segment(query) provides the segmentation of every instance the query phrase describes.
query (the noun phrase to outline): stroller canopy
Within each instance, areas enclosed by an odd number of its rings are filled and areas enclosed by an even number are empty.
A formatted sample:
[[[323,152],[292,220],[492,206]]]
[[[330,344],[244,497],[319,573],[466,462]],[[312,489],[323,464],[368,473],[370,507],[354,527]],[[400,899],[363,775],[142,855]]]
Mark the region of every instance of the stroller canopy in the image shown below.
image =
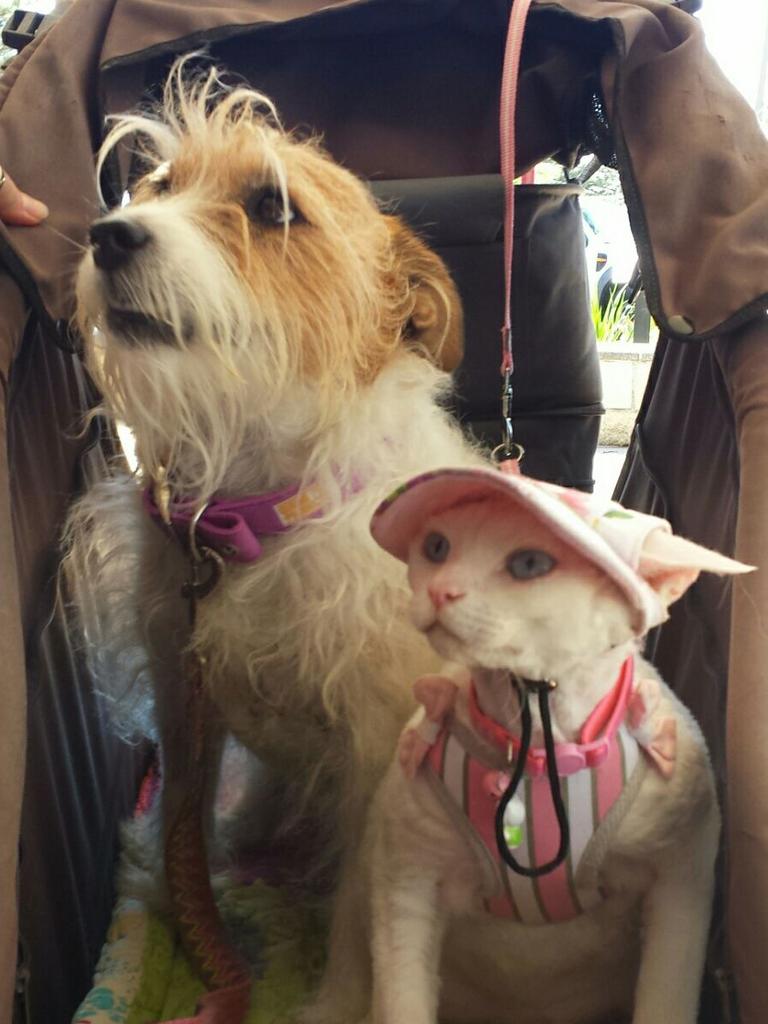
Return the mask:
[[[193,4],[178,0],[79,0],[17,57],[0,81],[0,155],[22,188],[49,204],[51,218],[37,229],[0,228],[0,370],[7,442],[0,468],[0,637],[3,740],[0,744],[0,1019],[12,1002],[16,956],[15,880],[19,829],[24,837],[21,877],[22,936],[29,1020],[63,1019],[85,993],[109,915],[117,819],[130,809],[145,753],[110,738],[71,638],[57,577],[59,531],[68,501],[100,467],[110,439],[77,430],[83,412],[96,400],[74,349],[72,283],[80,246],[101,205],[94,177],[94,155],[104,134],[105,117],[157,96],[169,64],[177,54],[198,48],[275,99],[286,124],[321,131],[334,157],[371,179],[438,179],[499,174],[498,99],[509,0],[230,0]],[[755,117],[709,57],[699,24],[676,4],[658,0],[536,0],[524,48],[517,128],[519,173],[551,155],[570,167],[587,151],[619,169],[649,305],[663,334],[620,487],[622,501],[668,517],[677,531],[757,565],[768,546],[766,310],[768,303],[768,146]],[[730,587],[715,580],[698,584],[656,638],[656,655],[663,672],[701,719],[730,797],[730,929],[743,1021],[763,1024],[768,990],[762,959],[768,940],[768,791],[764,785],[768,692],[762,680],[768,634],[759,624],[768,606],[768,585],[760,574],[737,585],[730,646]],[[107,168],[102,186],[117,201],[131,171],[126,153]]]

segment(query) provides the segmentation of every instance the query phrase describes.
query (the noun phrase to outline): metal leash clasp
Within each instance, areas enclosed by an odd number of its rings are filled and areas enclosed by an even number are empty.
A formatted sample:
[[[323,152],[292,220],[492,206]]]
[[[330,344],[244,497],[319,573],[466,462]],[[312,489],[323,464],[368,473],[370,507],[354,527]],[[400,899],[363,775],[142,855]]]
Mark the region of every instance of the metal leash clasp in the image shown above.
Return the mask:
[[[181,592],[183,597],[190,601],[190,613],[193,620],[196,603],[209,595],[217,585],[223,573],[224,562],[221,556],[213,549],[204,545],[197,545],[197,526],[208,506],[206,502],[196,511],[189,524],[188,541],[190,560],[190,577],[183,585]]]
[[[514,429],[512,420],[513,398],[514,393],[512,381],[513,369],[513,362],[511,352],[511,332],[505,326],[502,330],[503,349],[501,406],[502,414],[502,442],[492,452],[493,459],[503,467],[517,466],[524,456],[524,450],[522,446],[514,441]]]
[[[513,458],[514,432],[512,421],[512,403],[513,397],[512,374],[512,367],[508,362],[503,371],[503,382],[501,399],[502,411],[503,443],[505,458]]]

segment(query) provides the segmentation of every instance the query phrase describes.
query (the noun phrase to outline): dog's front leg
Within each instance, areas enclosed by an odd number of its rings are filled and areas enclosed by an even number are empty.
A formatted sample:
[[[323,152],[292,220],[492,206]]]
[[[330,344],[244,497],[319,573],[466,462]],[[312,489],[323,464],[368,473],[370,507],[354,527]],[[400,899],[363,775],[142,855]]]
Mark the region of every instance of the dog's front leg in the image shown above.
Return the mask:
[[[713,865],[717,846],[718,825],[714,820],[701,830],[695,843],[682,843],[672,862],[664,867],[645,899],[643,948],[641,966],[636,989],[633,1024],[696,1024],[710,918],[714,883]]]

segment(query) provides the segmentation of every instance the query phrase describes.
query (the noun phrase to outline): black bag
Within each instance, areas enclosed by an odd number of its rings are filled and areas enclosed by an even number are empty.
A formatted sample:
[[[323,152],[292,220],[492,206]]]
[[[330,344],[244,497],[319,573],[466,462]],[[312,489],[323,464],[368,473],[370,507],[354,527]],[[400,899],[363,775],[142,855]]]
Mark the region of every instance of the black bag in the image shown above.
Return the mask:
[[[584,232],[577,185],[517,185],[512,305],[513,345],[515,360],[513,414],[515,440],[525,448],[524,473],[551,482],[592,490],[592,464],[602,415],[600,370],[589,306]],[[457,415],[482,442],[493,448],[500,442],[501,345],[500,330],[503,318],[503,243],[504,187],[500,175],[480,175],[468,177],[374,182],[374,192],[403,216],[446,261],[460,290],[465,309],[465,357],[457,376]]]

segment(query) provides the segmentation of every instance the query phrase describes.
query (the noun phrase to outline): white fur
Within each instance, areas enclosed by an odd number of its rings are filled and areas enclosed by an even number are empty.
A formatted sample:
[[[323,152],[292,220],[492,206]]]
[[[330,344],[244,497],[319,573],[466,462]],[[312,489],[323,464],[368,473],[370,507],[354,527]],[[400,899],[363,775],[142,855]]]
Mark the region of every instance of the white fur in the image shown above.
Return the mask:
[[[419,280],[403,271],[389,224],[362,184],[307,142],[296,141],[259,113],[265,101],[250,89],[237,89],[209,113],[219,82],[213,72],[199,84],[169,92],[162,121],[130,116],[116,125],[106,149],[134,131],[147,136],[150,172],[138,186],[135,202],[105,218],[147,227],[152,241],[125,266],[107,274],[86,254],[78,280],[79,319],[89,346],[89,363],[103,391],[105,411],[133,429],[140,469],[137,479],[120,471],[85,494],[72,510],[67,529],[68,557],[97,685],[113,700],[118,727],[127,735],[146,732],[162,740],[166,814],[184,789],[185,719],[190,651],[205,657],[205,685],[217,712],[208,723],[216,748],[230,731],[282,775],[286,788],[282,826],[288,827],[310,809],[331,833],[320,862],[359,837],[363,805],[388,763],[400,728],[412,708],[409,680],[435,663],[426,641],[408,629],[406,575],[371,540],[367,523],[377,503],[410,474],[446,463],[477,463],[479,458],[442,406],[451,380],[405,341],[409,317],[418,310]],[[238,497],[292,484],[317,483],[327,495],[323,514],[278,537],[264,539],[262,557],[250,565],[228,564],[214,593],[200,602],[193,630],[179,590],[190,572],[187,556],[142,510],[139,492],[163,466],[176,493],[204,503],[213,496]],[[266,183],[302,208],[306,220],[283,229],[250,223],[243,210],[244,196]],[[110,322],[110,309],[144,313],[163,326],[161,340],[151,328],[122,333]],[[215,784],[216,756],[211,757],[211,785]],[[172,191],[156,192],[167,179]]]
[[[631,1019],[634,1024],[694,1024],[708,928],[719,821],[711,769],[702,735],[687,710],[662,683],[661,698],[644,725],[646,732],[670,717],[678,730],[675,770],[668,780],[649,764],[628,814],[609,835],[598,877],[606,898],[597,907],[568,922],[534,927],[489,916],[483,908],[484,866],[422,772],[408,779],[398,759],[392,763],[372,806],[359,869],[359,887],[369,890],[374,988],[366,1011],[364,994],[326,983],[304,1020],[326,1024],[436,1024],[600,1024]],[[409,559],[413,619],[441,654],[466,667],[452,671],[459,688],[455,714],[466,728],[472,729],[465,698],[470,675],[475,679],[482,708],[510,731],[519,733],[517,701],[512,700],[508,673],[559,681],[551,705],[556,739],[575,740],[588,713],[611,688],[624,659],[636,649],[630,610],[616,587],[527,513],[498,500],[447,510],[426,523],[411,543]],[[526,581],[511,578],[504,565],[508,553],[532,549],[548,552],[556,560],[552,572]],[[452,549],[443,564],[433,564],[421,550],[424,536],[436,530],[448,537]],[[338,978],[354,950],[338,932],[330,956],[329,975]],[[656,678],[653,669],[639,659],[639,674]],[[533,743],[541,746],[540,722],[535,720]]]
[[[248,566],[230,564],[214,594],[200,603],[194,636],[189,636],[180,588],[188,572],[186,557],[141,510],[138,482],[126,475],[97,484],[75,507],[70,523],[76,544],[77,573],[97,596],[98,606],[83,609],[99,685],[118,700],[123,730],[144,729],[153,716],[146,703],[158,687],[174,702],[180,693],[180,654],[190,643],[208,658],[207,683],[228,729],[268,761],[297,777],[302,800],[315,799],[307,772],[323,780],[349,769],[351,789],[368,790],[373,774],[387,764],[396,736],[411,707],[410,679],[435,663],[423,639],[403,626],[406,617],[407,595],[403,568],[382,553],[369,537],[368,522],[377,502],[409,474],[459,458],[474,459],[455,428],[434,401],[445,379],[419,356],[403,354],[318,443],[326,469],[313,475],[335,499],[326,514],[279,538],[265,539],[263,558]],[[238,489],[247,492],[270,464],[269,448],[257,466],[242,464],[246,480]],[[339,492],[339,481],[363,479],[366,487],[344,501]]]

